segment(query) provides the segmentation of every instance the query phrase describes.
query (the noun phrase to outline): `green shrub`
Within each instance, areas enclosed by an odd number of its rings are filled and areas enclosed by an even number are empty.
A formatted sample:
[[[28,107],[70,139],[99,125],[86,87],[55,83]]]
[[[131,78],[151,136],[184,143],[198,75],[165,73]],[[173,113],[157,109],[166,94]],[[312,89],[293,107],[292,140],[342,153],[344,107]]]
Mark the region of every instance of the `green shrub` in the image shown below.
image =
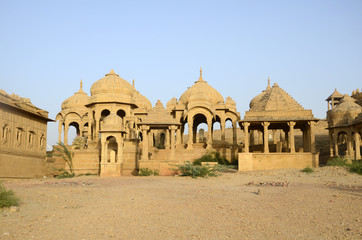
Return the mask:
[[[349,168],[350,172],[360,174],[358,175],[362,175],[362,160],[355,160],[357,161],[353,161]]]
[[[142,168],[140,169],[139,170],[139,174],[137,175],[142,176],[149,176],[153,175],[155,176],[159,176],[159,174],[160,170],[158,169],[154,169],[154,170],[147,168]]]
[[[219,152],[214,151],[212,152],[208,152],[200,158],[197,159],[193,161],[193,164],[196,165],[201,165],[202,162],[218,162],[218,164],[225,165],[229,165],[229,163],[225,158],[221,157]]]
[[[348,159],[344,158],[337,157],[335,158],[330,159],[327,163],[327,166],[341,166],[343,167],[348,166],[347,160]]]
[[[20,202],[18,198],[17,198],[12,190],[7,190],[0,182],[0,208],[15,206],[18,206]]]
[[[154,177],[155,176],[159,176],[160,170],[158,169],[154,169],[153,172]]]
[[[303,169],[302,168],[301,172],[309,173],[313,173],[314,171],[314,169],[309,167],[307,167]]]
[[[47,154],[51,157],[52,156],[60,157],[65,161],[69,168],[70,172],[74,177],[74,172],[73,161],[74,153],[68,149],[66,145],[62,142],[58,142],[58,146],[54,146],[54,148],[53,152],[57,150],[58,154]]]
[[[60,174],[55,177],[58,179],[71,178],[75,177],[75,174],[74,173],[70,173],[67,171],[63,169],[59,169],[62,170],[63,170]]]

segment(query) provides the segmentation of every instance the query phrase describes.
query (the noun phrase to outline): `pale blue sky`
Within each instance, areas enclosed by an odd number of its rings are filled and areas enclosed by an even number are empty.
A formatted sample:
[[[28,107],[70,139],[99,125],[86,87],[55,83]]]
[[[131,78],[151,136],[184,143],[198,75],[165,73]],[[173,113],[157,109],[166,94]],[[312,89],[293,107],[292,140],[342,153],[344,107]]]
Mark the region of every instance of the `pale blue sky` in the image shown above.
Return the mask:
[[[225,97],[230,96],[236,101],[238,110],[243,117],[251,99],[265,89],[268,76],[291,95],[307,109],[312,109],[315,117],[324,118],[327,107],[325,100],[336,88],[344,94],[361,87],[362,71],[362,0],[320,1],[186,1],[33,1],[0,0],[0,89],[31,99],[33,104],[48,111],[51,119],[60,111],[61,103],[79,89],[79,80],[83,79],[84,89],[88,94],[92,84],[113,69],[123,78],[131,82],[135,78],[136,88],[154,104],[159,99],[165,104],[173,97],[179,98],[184,91],[198,79],[200,66],[202,66],[204,79]],[[49,123],[48,128],[48,145],[57,142],[57,123]]]

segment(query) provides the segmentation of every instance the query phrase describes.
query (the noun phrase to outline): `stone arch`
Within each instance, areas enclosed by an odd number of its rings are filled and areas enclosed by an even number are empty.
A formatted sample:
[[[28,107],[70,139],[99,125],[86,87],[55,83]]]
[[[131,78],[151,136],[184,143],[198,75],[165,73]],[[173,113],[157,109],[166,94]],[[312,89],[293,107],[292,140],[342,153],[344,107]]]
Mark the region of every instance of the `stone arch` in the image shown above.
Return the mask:
[[[347,149],[348,135],[346,131],[340,130],[342,131],[338,131],[337,136],[338,156],[345,156],[349,153],[347,153]]]
[[[106,116],[110,115],[111,111],[109,109],[105,108],[106,109],[103,109],[100,113],[101,120],[103,120]]]
[[[115,163],[117,162],[118,150],[118,145],[116,136],[110,135],[106,137],[107,147],[107,155],[106,153],[107,158],[105,159],[107,163]]]
[[[217,141],[221,142],[222,140],[222,132],[221,134],[222,126],[222,121],[219,115],[216,115],[212,122],[212,135],[213,141]],[[217,135],[215,131],[215,130],[217,130]]]

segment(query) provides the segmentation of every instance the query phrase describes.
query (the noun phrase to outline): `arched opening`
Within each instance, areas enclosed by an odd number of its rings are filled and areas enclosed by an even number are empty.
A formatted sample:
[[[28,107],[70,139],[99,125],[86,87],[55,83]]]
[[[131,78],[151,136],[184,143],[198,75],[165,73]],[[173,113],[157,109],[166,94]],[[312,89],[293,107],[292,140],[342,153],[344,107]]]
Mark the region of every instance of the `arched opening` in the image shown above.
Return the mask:
[[[78,136],[80,136],[80,131],[79,124],[76,122],[72,122],[69,124],[68,133],[68,142],[64,144],[70,145],[69,144],[69,140],[71,140],[71,144],[73,144],[74,139]]]
[[[202,123],[197,126],[197,131],[196,142],[201,143],[206,143],[206,139],[207,135],[208,125],[206,123]]]
[[[187,144],[188,136],[188,124],[186,119],[186,122],[184,122],[181,130],[182,134],[181,138],[181,142],[184,144]]]
[[[118,150],[118,145],[115,137],[114,136],[110,136],[106,138],[107,144],[107,153],[106,162],[109,163],[115,163],[117,162]]]
[[[126,115],[125,111],[121,109],[117,111],[117,115],[123,119]]]
[[[225,141],[229,143],[232,143],[233,141],[233,124],[231,119],[229,118],[227,118],[225,122]]]
[[[101,113],[101,120],[103,120],[106,116],[110,115],[110,111],[108,109],[104,109]]]
[[[338,151],[338,155],[341,156],[346,156],[347,154],[347,134],[344,132],[339,132],[337,136]]]
[[[156,148],[161,149],[165,149],[165,142],[166,136],[164,132],[160,133],[159,141],[155,144],[157,144],[156,147]]]
[[[223,132],[221,128],[221,123],[220,125],[221,121],[220,119],[217,115],[216,120],[213,121],[212,130],[212,135],[214,144],[215,143],[220,143],[222,142],[222,138]]]
[[[203,123],[205,123],[207,127],[207,117],[206,119],[205,115],[199,113],[194,116],[193,123],[193,143],[196,143],[197,133],[198,126]],[[208,127],[205,128],[208,129]]]

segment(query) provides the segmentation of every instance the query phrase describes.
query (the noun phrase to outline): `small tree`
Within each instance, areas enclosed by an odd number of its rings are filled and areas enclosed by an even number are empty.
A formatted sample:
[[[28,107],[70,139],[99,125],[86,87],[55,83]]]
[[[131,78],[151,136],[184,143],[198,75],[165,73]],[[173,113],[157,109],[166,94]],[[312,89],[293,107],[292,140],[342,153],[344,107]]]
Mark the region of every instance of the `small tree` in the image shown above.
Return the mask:
[[[61,157],[67,164],[69,168],[71,175],[75,176],[74,175],[74,171],[73,162],[74,153],[70,151],[69,150],[63,142],[58,142],[57,144],[59,145],[55,146],[54,145],[54,150],[60,153],[58,154],[51,154],[54,156]]]

